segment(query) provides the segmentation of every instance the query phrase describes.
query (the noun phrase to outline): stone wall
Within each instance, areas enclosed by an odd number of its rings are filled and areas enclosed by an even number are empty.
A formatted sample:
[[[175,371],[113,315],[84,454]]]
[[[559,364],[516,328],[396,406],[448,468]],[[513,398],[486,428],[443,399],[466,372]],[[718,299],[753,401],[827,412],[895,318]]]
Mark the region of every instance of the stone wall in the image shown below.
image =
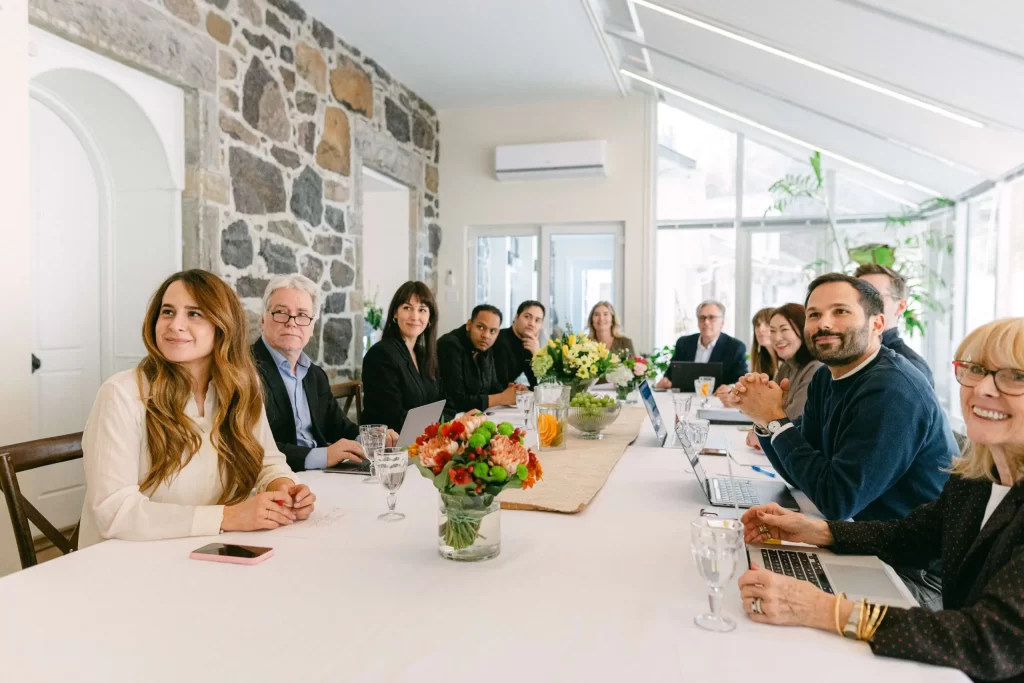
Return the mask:
[[[363,164],[410,187],[410,271],[436,289],[435,265],[440,242],[438,187],[438,120],[432,107],[392,77],[381,65],[344,40],[291,0],[29,0],[32,23],[184,89],[186,108],[186,182],[182,203],[185,266],[209,268],[233,284],[249,311],[250,335],[257,335],[262,293],[271,275],[301,272],[320,284],[324,293],[323,310],[307,352],[336,376],[348,377],[358,372],[362,331],[362,247],[361,172]],[[355,44],[359,36],[345,36]]]

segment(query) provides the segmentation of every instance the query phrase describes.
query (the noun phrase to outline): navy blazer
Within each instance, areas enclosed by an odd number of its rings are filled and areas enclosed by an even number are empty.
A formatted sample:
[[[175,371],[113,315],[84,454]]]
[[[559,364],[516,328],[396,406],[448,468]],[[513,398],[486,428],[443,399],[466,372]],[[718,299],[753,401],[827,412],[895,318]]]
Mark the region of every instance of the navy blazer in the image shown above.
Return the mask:
[[[741,341],[726,334],[721,333],[712,351],[708,362],[718,362],[723,364],[723,384],[733,384],[749,371],[746,358],[746,347]],[[698,333],[680,337],[677,342],[671,361],[694,362],[696,357],[698,341],[700,337]],[[682,390],[689,391],[687,387]]]
[[[311,448],[298,445],[294,413],[284,382],[270,352],[261,337],[251,347],[264,391],[264,400],[268,421],[278,448],[286,457],[289,467],[296,472],[305,471],[305,460]],[[318,447],[325,447],[341,439],[356,440],[359,435],[359,428],[343,414],[331,391],[330,382],[324,370],[312,363],[302,383],[308,404],[312,423],[312,432]]]

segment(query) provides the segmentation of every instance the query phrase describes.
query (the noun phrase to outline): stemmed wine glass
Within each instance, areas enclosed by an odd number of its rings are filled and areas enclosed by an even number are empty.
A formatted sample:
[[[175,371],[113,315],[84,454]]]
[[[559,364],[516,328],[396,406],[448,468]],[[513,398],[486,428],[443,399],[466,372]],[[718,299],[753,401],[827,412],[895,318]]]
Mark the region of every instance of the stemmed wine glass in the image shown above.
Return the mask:
[[[736,626],[736,621],[722,612],[721,605],[724,587],[731,581],[739,567],[744,548],[743,525],[737,520],[701,518],[691,521],[691,550],[700,574],[708,582],[709,592],[708,596],[710,611],[697,616],[694,621],[700,627],[710,631],[725,632],[733,630]]]
[[[387,426],[382,424],[369,424],[360,426],[360,430],[361,442],[365,455],[370,461],[370,475],[362,482],[374,484],[378,483],[374,461],[377,451],[385,447],[387,432]]]
[[[395,511],[397,492],[404,480],[409,463],[408,451],[399,447],[384,447],[378,450],[374,462],[380,482],[388,492],[387,502],[389,511],[378,516],[378,520],[392,522],[404,519],[406,515]]]
[[[710,432],[710,421],[705,419],[686,419],[683,423],[683,428],[689,442],[689,446],[694,451],[693,456],[699,455],[703,451]]]

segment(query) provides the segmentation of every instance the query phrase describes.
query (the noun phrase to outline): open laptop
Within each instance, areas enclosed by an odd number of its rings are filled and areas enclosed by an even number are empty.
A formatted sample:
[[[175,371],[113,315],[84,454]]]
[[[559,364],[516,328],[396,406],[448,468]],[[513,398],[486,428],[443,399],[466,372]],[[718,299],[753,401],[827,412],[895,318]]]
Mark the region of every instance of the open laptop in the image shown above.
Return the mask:
[[[423,433],[426,427],[439,421],[446,401],[442,400],[412,409],[408,412],[396,445],[401,448],[405,448],[413,444],[417,438]],[[346,460],[324,470],[331,473],[369,474],[370,468],[369,460],[365,458],[359,464]]]
[[[681,444],[677,441],[674,433],[664,421],[656,402],[652,387],[645,379],[638,388],[661,448],[681,448]],[[708,440],[705,446],[705,454],[711,455],[716,454],[726,455],[728,448],[727,438],[720,434],[709,434]]]
[[[838,555],[821,548],[809,549],[805,546],[770,544],[747,544],[748,566],[753,563],[777,573],[808,581],[830,594],[846,593],[850,600],[866,599],[870,602],[887,604],[894,607],[914,607],[919,605],[893,569],[874,556],[852,555]]]
[[[799,511],[799,506],[786,485],[780,482],[776,483],[741,478],[715,477],[709,478],[704,471],[698,454],[692,449],[683,447],[692,469],[710,504],[717,507],[731,507],[748,508],[773,502],[787,509]],[[675,429],[678,441],[682,444],[686,444],[687,440],[682,423],[677,423]]]
[[[685,392],[693,391],[695,381],[704,376],[714,377],[716,388],[723,384],[724,372],[723,363],[718,362],[704,363],[681,361],[672,361],[670,365],[668,375],[673,387],[678,388]]]

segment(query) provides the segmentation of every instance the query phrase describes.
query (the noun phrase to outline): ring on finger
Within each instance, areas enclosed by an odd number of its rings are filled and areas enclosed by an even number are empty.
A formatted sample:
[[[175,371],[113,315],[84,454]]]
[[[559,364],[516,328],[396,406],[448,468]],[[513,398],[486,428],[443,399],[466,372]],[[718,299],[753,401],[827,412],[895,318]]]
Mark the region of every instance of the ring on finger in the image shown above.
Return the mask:
[[[762,599],[759,597],[753,600],[751,605],[751,609],[752,613],[760,615],[764,614],[762,607]]]
[[[764,524],[760,524],[762,525],[759,525],[758,529],[761,534],[766,536],[770,536],[770,530],[768,526]]]

